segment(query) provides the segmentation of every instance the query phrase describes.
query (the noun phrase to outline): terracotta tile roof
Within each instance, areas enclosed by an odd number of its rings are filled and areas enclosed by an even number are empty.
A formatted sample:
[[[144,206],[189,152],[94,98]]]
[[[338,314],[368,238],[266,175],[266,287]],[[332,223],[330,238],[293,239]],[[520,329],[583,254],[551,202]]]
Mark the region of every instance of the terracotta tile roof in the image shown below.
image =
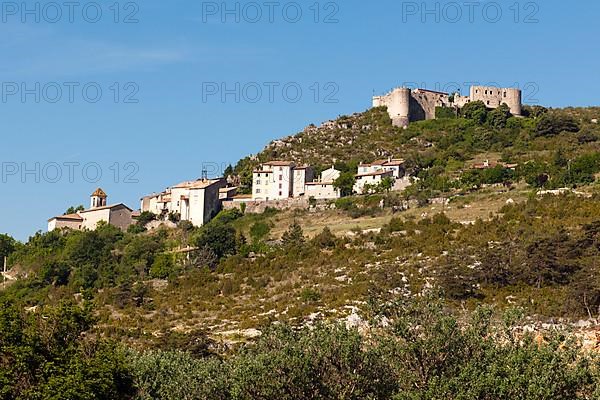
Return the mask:
[[[78,214],[65,214],[67,215],[57,216],[52,218],[47,221],[51,221],[55,219],[58,220],[68,220],[79,221],[83,221],[83,218]]]
[[[390,159],[385,159],[383,160],[377,160],[370,164],[373,166],[399,166],[404,164],[406,160],[400,159],[394,159],[388,160]]]
[[[130,211],[134,211],[123,203],[119,203],[119,204],[110,205],[106,206],[93,208],[82,211],[80,211],[80,214],[92,212],[100,210],[103,210],[116,208],[122,206],[126,208]]]
[[[184,189],[199,189],[206,188],[212,185],[221,181],[221,179],[204,180],[200,179],[199,180],[191,181],[185,181],[178,184],[172,187],[173,188]]]
[[[90,195],[96,197],[105,198],[107,197],[106,193],[100,188],[98,188]]]
[[[369,173],[359,174],[356,175],[357,178],[369,176],[391,175],[392,175],[392,171],[389,171],[379,170],[374,172]]]

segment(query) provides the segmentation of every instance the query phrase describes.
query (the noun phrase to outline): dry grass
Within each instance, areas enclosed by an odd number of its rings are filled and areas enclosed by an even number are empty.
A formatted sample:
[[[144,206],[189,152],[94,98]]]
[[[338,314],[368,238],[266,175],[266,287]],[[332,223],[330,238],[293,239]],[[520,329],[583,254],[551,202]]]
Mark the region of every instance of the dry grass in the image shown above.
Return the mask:
[[[342,236],[353,230],[368,230],[381,228],[388,223],[394,217],[399,217],[420,219],[424,217],[428,217],[443,212],[453,221],[463,223],[472,222],[478,219],[486,219],[495,214],[511,199],[516,202],[520,202],[526,200],[530,193],[525,187],[521,186],[511,191],[501,187],[495,187],[484,189],[476,193],[453,199],[448,205],[438,204],[433,204],[420,208],[413,208],[401,213],[394,214],[389,210],[382,210],[380,215],[354,218],[339,210],[295,211],[283,211],[267,219],[274,225],[270,235],[272,239],[279,239],[294,221],[298,222],[302,227],[306,236],[312,238],[321,232],[325,227],[329,227],[336,236]],[[249,227],[246,227],[244,233],[248,233]]]

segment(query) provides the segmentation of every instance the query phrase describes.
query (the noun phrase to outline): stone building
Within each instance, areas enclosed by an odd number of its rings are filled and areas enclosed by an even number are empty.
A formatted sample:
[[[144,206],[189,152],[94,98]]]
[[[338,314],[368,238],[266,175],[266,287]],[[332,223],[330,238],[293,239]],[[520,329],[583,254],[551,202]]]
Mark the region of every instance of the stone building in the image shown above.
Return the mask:
[[[295,197],[300,197],[304,195],[306,182],[311,182],[314,178],[314,172],[312,168],[308,166],[296,166],[293,162],[285,161],[271,161],[260,165],[253,172],[252,201],[259,201],[280,200]]]
[[[323,171],[318,179],[312,182],[307,182],[305,185],[305,196],[314,198],[315,199],[336,199],[341,197],[341,193],[340,190],[334,187],[334,181],[340,176],[341,172],[332,167]]]
[[[393,179],[393,172],[388,170],[389,171],[381,170],[375,170],[377,171],[359,173],[354,177],[356,178],[354,186],[353,191],[358,194],[366,194],[365,186],[368,185],[372,186],[379,185],[385,178],[389,178]]]
[[[406,172],[403,159],[394,159],[390,157],[387,159],[377,160],[368,164],[359,164],[353,191],[359,194],[363,194],[365,184],[376,185],[380,183],[384,178],[389,177],[393,179],[393,185],[392,190],[399,191],[404,189],[411,184],[410,178]]]
[[[221,209],[221,190],[227,186],[227,182],[224,178],[212,179],[203,178],[193,181],[185,181],[171,187],[160,193],[146,196],[141,199],[141,211],[156,214],[161,219],[165,220],[171,216],[182,220],[189,221],[195,226],[202,226],[213,218]]]
[[[496,108],[502,104],[507,104],[512,114],[518,116],[522,113],[522,94],[520,89],[471,86],[469,96],[462,96],[458,94],[452,94],[424,89],[395,88],[389,93],[382,96],[374,96],[372,100],[373,107],[386,106],[390,117],[394,126],[406,127],[411,122],[423,120],[435,119],[436,107],[442,107],[453,108],[457,110],[472,101],[483,101],[488,108]]]
[[[121,203],[112,205],[107,205],[107,195],[100,187],[90,195],[90,208],[73,214],[67,214],[55,217],[48,220],[48,231],[52,231],[56,229],[66,228],[78,230],[95,230],[101,221],[115,226],[125,231],[133,222],[133,213],[132,209]]]

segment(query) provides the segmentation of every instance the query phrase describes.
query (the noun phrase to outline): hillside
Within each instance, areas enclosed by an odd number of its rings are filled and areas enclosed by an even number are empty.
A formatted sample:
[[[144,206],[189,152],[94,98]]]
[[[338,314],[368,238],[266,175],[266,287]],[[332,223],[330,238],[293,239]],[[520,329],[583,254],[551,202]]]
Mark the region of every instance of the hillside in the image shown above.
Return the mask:
[[[515,118],[477,109],[459,118],[417,122],[405,130],[392,127],[384,108],[375,108],[269,144],[263,152],[240,161],[234,170],[246,184],[252,167],[261,161],[283,159],[325,167],[332,163],[351,175],[357,163],[387,156],[403,157],[416,182],[405,191],[345,197],[315,208],[249,214],[239,209],[224,211],[200,229],[183,220],[176,228],[147,229],[143,221],[125,232],[106,224],[94,231],[38,232],[25,244],[0,235],[0,255],[7,255],[12,280],[0,292],[0,342],[1,380],[22,383],[8,386],[6,398],[45,398],[40,393],[67,393],[64,398],[77,398],[79,392],[105,393],[99,398],[302,399],[446,399],[448,391],[470,398],[518,398],[518,393],[535,393],[528,398],[596,398],[600,390],[595,354],[600,315],[600,126],[600,108],[549,110],[529,107],[529,118]],[[519,164],[513,169],[502,166],[474,171],[471,164],[485,160]],[[439,379],[425,377],[421,366],[431,369]],[[560,384],[547,387],[560,372]],[[348,386],[352,393],[338,397]]]
[[[410,172],[423,179],[429,179],[429,187],[437,189],[441,180],[456,178],[473,163],[485,160],[524,164],[532,161],[536,163],[536,172],[542,173],[543,164],[552,164],[558,151],[565,160],[574,160],[583,155],[594,154],[600,152],[600,108],[587,108],[547,109],[538,106],[532,107],[525,106],[526,118],[516,118],[503,115],[491,122],[474,118],[441,119],[411,123],[407,129],[393,127],[385,107],[374,108],[351,116],[342,116],[317,127],[312,125],[296,135],[273,141],[255,156],[240,160],[234,169],[248,189],[251,182],[251,171],[260,162],[276,160],[287,160],[314,165],[318,171],[334,164],[342,171],[354,171],[357,164],[391,156],[405,159]],[[569,183],[558,177],[547,187],[559,187]],[[562,130],[565,122],[577,124],[576,129],[566,132]],[[555,176],[557,171],[546,168]]]

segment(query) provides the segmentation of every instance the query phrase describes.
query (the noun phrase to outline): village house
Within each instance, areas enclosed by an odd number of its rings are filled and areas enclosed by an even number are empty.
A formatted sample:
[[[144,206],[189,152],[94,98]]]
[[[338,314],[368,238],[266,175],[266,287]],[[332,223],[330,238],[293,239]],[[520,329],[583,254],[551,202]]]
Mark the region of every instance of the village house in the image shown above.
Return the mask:
[[[320,178],[312,182],[307,182],[305,185],[305,195],[310,198],[319,199],[333,199],[340,198],[341,194],[340,190],[334,187],[334,181],[340,176],[341,172],[332,167],[330,169],[324,170],[321,174]]]
[[[404,167],[405,161],[402,159],[394,159],[390,157],[387,159],[377,160],[369,164],[360,164],[358,167],[358,174],[365,174],[380,171],[392,171],[392,176],[396,179],[403,178],[405,175],[405,171]]]
[[[133,210],[125,205],[121,203],[113,205],[107,205],[107,194],[99,187],[90,197],[90,208],[76,213],[54,217],[48,220],[48,231],[52,231],[56,229],[67,228],[77,230],[95,230],[101,221],[125,230],[133,223]]]
[[[407,174],[404,166],[405,162],[403,159],[395,159],[391,158],[378,160],[368,164],[359,164],[356,178],[356,182],[353,190],[359,194],[363,194],[365,184],[374,185],[380,184],[384,178],[389,177],[393,178],[393,185],[392,190],[399,191],[404,189],[411,184],[410,178]]]
[[[212,179],[203,178],[193,181],[185,181],[168,188],[163,192],[146,196],[141,199],[141,211],[156,214],[161,219],[165,220],[170,217],[175,219],[189,221],[195,226],[202,226],[213,218],[221,209],[221,198],[222,194],[221,190],[227,186],[227,182],[224,178]]]
[[[393,172],[389,170],[380,169],[370,172],[363,172],[356,175],[355,178],[356,180],[353,189],[354,192],[358,194],[365,194],[368,192],[364,189],[367,185],[371,186],[375,186],[381,184],[385,178],[389,178],[393,180]],[[359,172],[361,169],[359,166]]]
[[[280,200],[295,197],[302,197],[305,193],[305,183],[313,180],[314,174],[313,169],[308,166],[295,166],[294,162],[284,161],[272,161],[259,165],[253,172],[252,201],[259,201]]]

